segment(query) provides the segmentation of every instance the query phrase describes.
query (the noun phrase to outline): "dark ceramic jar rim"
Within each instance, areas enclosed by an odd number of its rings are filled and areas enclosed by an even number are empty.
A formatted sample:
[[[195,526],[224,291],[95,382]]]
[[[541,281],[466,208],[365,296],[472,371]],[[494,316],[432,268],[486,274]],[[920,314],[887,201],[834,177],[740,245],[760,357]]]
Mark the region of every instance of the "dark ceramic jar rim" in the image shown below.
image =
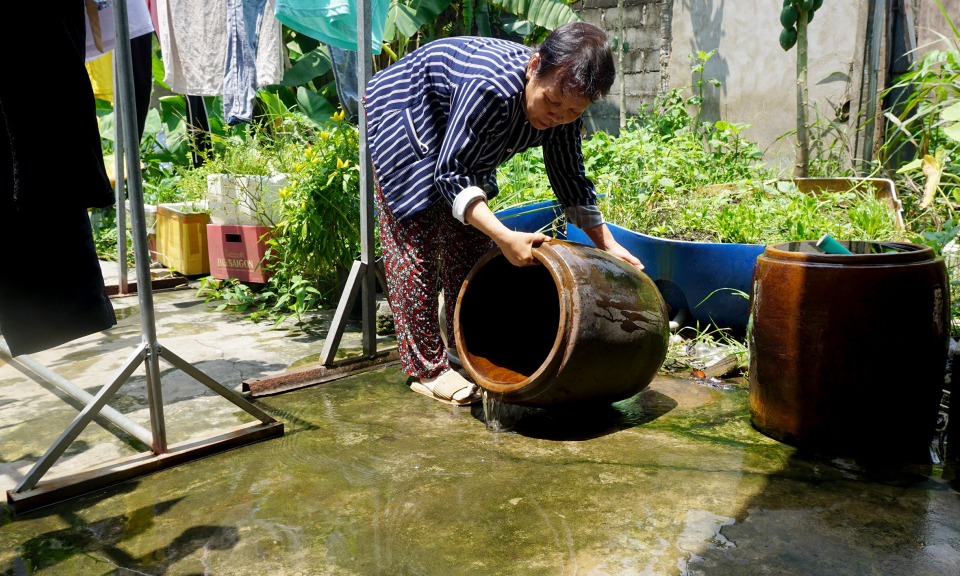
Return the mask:
[[[823,253],[799,252],[800,245],[814,245],[816,241],[789,242],[766,246],[763,256],[774,260],[814,263],[852,265],[881,265],[914,263],[932,261],[936,259],[936,254],[932,248],[918,244],[905,242],[845,241],[839,243],[849,248],[853,244],[867,244],[895,250],[897,252],[868,254],[858,253],[850,255],[836,255]]]
[[[571,301],[576,300],[579,308],[579,298],[575,292],[567,292],[561,288],[570,284],[569,272],[565,271],[562,259],[558,257],[552,244],[577,244],[563,240],[551,239],[532,249],[532,256],[546,269],[554,283],[559,303],[558,330],[550,351],[539,367],[530,375],[515,381],[504,382],[489,378],[486,369],[481,369],[476,359],[467,346],[463,332],[459,328],[455,328],[454,339],[464,367],[478,385],[491,392],[499,394],[506,394],[521,390],[539,379],[546,373],[554,369],[563,358],[568,333],[576,328],[579,321],[578,317],[570,318]],[[496,258],[505,258],[500,247],[497,246],[485,254],[469,272],[457,297],[455,317],[459,317],[463,298],[469,289],[474,278],[484,267],[487,263]],[[568,325],[568,318],[575,326]]]

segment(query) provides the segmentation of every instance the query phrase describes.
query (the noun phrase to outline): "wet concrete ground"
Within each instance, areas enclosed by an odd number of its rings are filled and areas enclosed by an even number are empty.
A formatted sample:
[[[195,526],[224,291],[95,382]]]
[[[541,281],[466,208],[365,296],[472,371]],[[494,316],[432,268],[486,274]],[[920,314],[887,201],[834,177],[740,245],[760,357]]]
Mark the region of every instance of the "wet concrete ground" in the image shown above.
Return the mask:
[[[410,392],[399,369],[388,369],[262,400],[257,403],[286,424],[286,436],[229,452],[18,517],[0,508],[0,571],[4,574],[130,574],[435,575],[840,574],[908,574],[951,575],[960,573],[960,502],[953,470],[918,466],[882,471],[865,469],[852,460],[803,455],[754,431],[748,421],[745,389],[714,389],[691,381],[659,378],[643,394],[593,414],[533,411],[521,415],[514,433],[490,433],[484,427],[481,407],[453,408]],[[234,386],[241,378],[281,369],[316,350],[318,335],[267,332],[231,317],[208,312],[183,292],[161,303],[161,339],[185,339],[172,349]],[[71,417],[71,409],[31,381],[23,381],[8,366],[0,367],[0,457],[11,477],[42,452]],[[170,371],[165,382],[169,426],[182,437],[237,423],[236,409],[190,386],[182,374]],[[119,339],[132,339],[126,320],[112,341],[106,336],[91,337],[85,344],[37,355],[75,380],[95,376],[123,355],[99,353]],[[97,425],[82,436],[71,456],[76,459],[131,453],[136,450]],[[136,388],[118,408],[140,422],[146,420]]]

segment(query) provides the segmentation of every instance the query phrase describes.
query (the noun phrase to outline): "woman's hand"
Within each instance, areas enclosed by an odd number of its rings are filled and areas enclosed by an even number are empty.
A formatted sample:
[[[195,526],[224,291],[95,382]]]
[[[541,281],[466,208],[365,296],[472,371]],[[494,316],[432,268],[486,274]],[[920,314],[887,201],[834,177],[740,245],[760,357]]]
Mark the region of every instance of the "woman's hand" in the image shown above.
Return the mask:
[[[608,253],[624,260],[639,270],[644,270],[644,266],[639,259],[635,257],[618,243],[614,242],[612,246],[605,247],[604,250]]]
[[[618,243],[613,237],[605,223],[600,225],[582,229],[593,242],[597,248],[624,260],[638,269],[642,271],[644,267],[640,260],[635,257]]]
[[[543,242],[548,241],[549,237],[541,233],[530,233],[516,232],[509,229],[500,222],[489,208],[485,201],[476,201],[465,210],[465,218],[467,222],[475,227],[496,242],[509,262],[516,266],[526,266],[538,264],[537,260],[533,257],[533,248]]]
[[[550,238],[542,233],[526,233],[520,232],[508,231],[499,237],[497,241],[504,255],[510,263],[516,266],[524,266],[535,265],[539,263],[533,256],[533,248],[546,241]]]

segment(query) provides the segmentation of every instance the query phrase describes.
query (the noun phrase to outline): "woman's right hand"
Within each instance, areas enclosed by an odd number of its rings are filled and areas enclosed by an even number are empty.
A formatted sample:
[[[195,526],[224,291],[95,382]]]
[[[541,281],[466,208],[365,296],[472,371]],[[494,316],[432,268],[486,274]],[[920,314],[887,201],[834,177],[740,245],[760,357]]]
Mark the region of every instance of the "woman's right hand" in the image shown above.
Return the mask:
[[[535,265],[539,263],[533,256],[533,248],[546,241],[550,238],[543,233],[528,233],[509,231],[499,238],[497,242],[503,254],[512,265],[519,266],[524,266]]]

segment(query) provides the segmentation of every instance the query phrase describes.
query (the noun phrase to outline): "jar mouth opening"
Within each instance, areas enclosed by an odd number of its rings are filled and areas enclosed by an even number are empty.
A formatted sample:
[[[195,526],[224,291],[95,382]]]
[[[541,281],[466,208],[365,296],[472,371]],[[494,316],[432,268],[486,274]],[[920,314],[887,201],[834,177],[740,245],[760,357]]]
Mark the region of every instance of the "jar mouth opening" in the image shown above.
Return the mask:
[[[504,392],[524,387],[554,356],[554,350],[564,317],[559,285],[552,269],[535,249],[534,255],[541,263],[537,265],[520,267],[514,266],[500,253],[484,259],[475,267],[462,290],[458,304],[456,333],[458,352],[464,364],[482,387]]]
[[[864,265],[875,264],[891,264],[927,261],[935,259],[935,253],[930,247],[912,243],[850,240],[839,240],[835,242],[853,254],[828,254],[817,246],[818,240],[788,242],[767,246],[764,252],[764,256],[782,260],[790,260],[836,264]]]

